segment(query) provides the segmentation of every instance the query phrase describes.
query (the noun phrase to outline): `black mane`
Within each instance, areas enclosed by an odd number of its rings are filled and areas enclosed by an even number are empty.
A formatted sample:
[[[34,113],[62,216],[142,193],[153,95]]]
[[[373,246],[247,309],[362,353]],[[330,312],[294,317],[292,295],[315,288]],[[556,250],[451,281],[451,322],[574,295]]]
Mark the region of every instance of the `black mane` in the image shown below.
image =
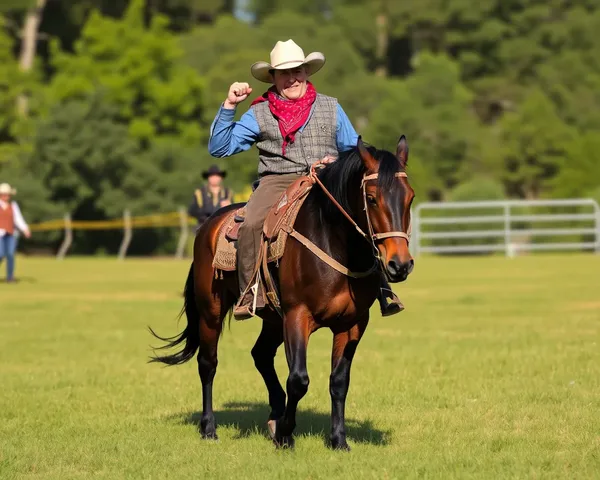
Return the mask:
[[[325,167],[319,173],[319,179],[349,215],[356,217],[355,205],[351,205],[349,193],[351,189],[360,187],[360,183],[365,169],[357,147],[351,150],[341,153],[338,159]],[[371,146],[366,146],[367,150],[379,163],[378,187],[382,189],[390,189],[395,179],[395,174],[399,169],[399,162],[393,154],[385,150],[379,150]],[[318,208],[322,220],[326,219],[329,224],[340,220],[347,221],[318,185],[313,188],[315,202],[313,207]]]

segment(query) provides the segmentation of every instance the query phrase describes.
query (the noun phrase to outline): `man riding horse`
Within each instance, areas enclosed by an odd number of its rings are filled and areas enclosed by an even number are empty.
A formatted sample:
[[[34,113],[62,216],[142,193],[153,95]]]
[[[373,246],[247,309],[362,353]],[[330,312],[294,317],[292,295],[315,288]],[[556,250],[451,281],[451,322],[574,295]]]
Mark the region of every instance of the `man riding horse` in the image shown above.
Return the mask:
[[[303,50],[292,40],[277,42],[270,55],[270,62],[256,62],[251,67],[251,73],[256,79],[272,85],[263,95],[254,100],[248,110],[238,122],[234,121],[235,109],[253,92],[248,83],[236,82],[230,86],[226,99],[221,106],[211,127],[208,152],[215,157],[226,157],[249,149],[253,144],[257,145],[259,156],[259,184],[246,205],[246,217],[240,228],[238,244],[238,276],[241,295],[233,315],[239,320],[250,318],[256,311],[265,307],[263,299],[250,284],[258,258],[263,225],[268,212],[284,191],[300,176],[308,173],[311,165],[319,161],[327,163],[335,160],[339,153],[350,150],[357,145],[358,135],[337,99],[317,93],[308,77],[318,72],[325,63],[325,56],[318,51],[305,56]],[[403,311],[403,305],[390,288],[382,274],[379,300],[383,317]]]

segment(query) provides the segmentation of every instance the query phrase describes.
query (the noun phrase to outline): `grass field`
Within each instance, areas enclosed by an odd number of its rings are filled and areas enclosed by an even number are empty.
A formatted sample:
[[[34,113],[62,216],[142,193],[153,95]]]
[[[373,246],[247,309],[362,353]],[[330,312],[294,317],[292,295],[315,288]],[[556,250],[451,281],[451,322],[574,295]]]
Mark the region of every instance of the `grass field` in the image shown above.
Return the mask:
[[[201,441],[197,432],[201,399],[195,362],[170,368],[145,363],[154,341],[144,328],[149,324],[163,334],[174,334],[188,262],[161,260],[68,259],[61,263],[50,259],[18,259],[19,285],[0,284],[0,478],[153,478],[282,479],[353,478],[600,478],[600,255],[547,255],[517,258],[418,259],[413,276],[397,290],[408,307],[400,316],[383,319],[374,315],[354,361],[347,412],[350,453],[334,452],[324,446],[329,430],[328,380],[331,333],[322,330],[313,336],[309,348],[310,390],[299,406],[296,451],[276,451],[265,435],[266,391],[249,353],[260,327],[257,320],[233,324],[220,344],[220,362],[215,383],[215,406],[220,438],[218,442]],[[283,379],[287,369],[281,350],[276,365]]]

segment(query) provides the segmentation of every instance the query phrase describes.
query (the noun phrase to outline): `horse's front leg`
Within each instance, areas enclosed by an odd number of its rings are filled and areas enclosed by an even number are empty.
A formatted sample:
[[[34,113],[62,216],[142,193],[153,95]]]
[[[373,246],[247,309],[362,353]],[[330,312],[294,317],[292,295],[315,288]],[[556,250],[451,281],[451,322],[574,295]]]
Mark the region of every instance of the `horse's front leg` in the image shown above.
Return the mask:
[[[294,446],[293,433],[296,426],[296,415],[297,405],[307,392],[309,383],[306,360],[306,356],[308,341],[311,331],[312,316],[304,306],[298,306],[285,314],[284,323],[284,342],[289,372],[286,387],[288,399],[283,417],[277,421],[275,441],[278,446],[290,448]]]
[[[281,325],[276,323],[263,320],[263,324],[261,332],[251,352],[257,369],[263,378],[268,391],[269,403],[271,410],[267,425],[271,438],[275,438],[276,420],[282,417],[285,411],[286,397],[285,393],[279,381],[274,364],[274,359],[278,348],[283,342],[283,330]]]
[[[332,405],[331,424],[331,434],[330,439],[332,448],[346,450],[351,450],[346,441],[345,418],[345,404],[350,382],[350,371],[353,358],[359,342],[367,326],[369,318],[368,314],[348,331],[339,332],[334,334],[332,353],[332,371],[330,377],[330,393]]]

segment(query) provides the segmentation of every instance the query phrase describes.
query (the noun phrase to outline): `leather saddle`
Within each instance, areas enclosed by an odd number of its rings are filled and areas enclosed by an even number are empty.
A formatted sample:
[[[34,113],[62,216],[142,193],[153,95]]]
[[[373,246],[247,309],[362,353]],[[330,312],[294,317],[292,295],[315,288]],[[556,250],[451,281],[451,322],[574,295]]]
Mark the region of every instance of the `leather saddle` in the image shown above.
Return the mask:
[[[269,211],[263,226],[263,242],[267,242],[267,263],[275,262],[283,256],[288,231],[292,229],[299,211],[313,185],[311,179],[307,176],[302,176],[289,186]],[[220,271],[235,271],[237,267],[237,241],[239,237],[239,230],[245,219],[246,211],[245,205],[239,209],[231,212],[224,221],[218,234],[216,251],[213,262],[217,276]]]

